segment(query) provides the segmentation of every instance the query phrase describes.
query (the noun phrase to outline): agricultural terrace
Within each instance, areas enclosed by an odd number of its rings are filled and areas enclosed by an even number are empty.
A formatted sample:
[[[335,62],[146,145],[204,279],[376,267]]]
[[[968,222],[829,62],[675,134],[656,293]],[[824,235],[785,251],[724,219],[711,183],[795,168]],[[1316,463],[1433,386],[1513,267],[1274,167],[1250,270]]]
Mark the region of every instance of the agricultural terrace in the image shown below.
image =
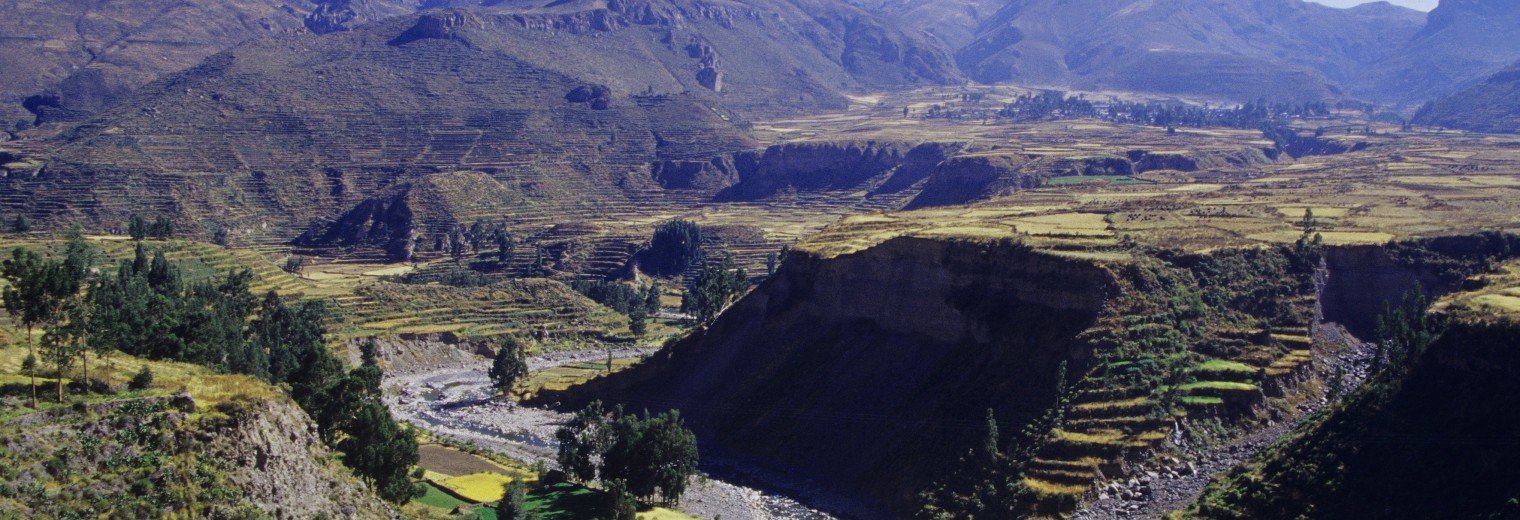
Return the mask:
[[[1312,213],[1311,229],[1327,244],[1377,244],[1393,239],[1520,228],[1520,137],[1374,136],[1375,144],[1365,150],[1329,156],[1313,156],[1286,163],[1262,164],[1255,175],[1226,179],[1201,179],[1206,174],[1175,172],[1148,182],[1127,184],[1104,182],[1040,187],[965,206],[931,208],[850,216],[803,241],[797,248],[827,257],[856,252],[897,236],[956,237],[971,239],[1018,238],[1043,249],[1084,257],[1112,260],[1125,258],[1121,243],[1126,241],[1193,250],[1293,242],[1303,236],[1305,213]]]

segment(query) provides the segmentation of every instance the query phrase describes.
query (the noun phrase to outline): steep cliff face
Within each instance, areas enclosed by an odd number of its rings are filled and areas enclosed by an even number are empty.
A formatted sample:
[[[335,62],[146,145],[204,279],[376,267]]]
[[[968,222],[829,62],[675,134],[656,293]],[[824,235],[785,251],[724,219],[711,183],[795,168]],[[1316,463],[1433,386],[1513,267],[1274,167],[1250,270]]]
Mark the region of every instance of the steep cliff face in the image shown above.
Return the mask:
[[[1428,299],[1438,298],[1459,289],[1466,278],[1489,268],[1490,263],[1520,254],[1520,240],[1513,235],[1492,233],[1447,237],[1402,242],[1380,246],[1349,246],[1329,248],[1325,253],[1327,281],[1320,296],[1326,321],[1341,323],[1357,336],[1368,339],[1374,338],[1377,319],[1389,303],[1397,303],[1412,291],[1419,290]]]
[[[1020,168],[1031,160],[1024,155],[972,155],[946,160],[933,170],[922,192],[909,203],[909,208],[962,204],[981,198],[1009,193],[1038,186],[1041,180],[1036,176],[1023,174]]]
[[[738,154],[733,161],[738,167],[738,183],[717,194],[718,200],[754,200],[788,190],[802,191],[850,188],[899,166],[914,147],[913,143],[867,141],[855,142],[797,143],[772,146],[763,151]]]
[[[793,476],[788,480],[859,501],[851,508],[869,513],[900,508],[941,461],[948,460],[977,432],[977,419],[990,407],[1009,425],[1021,425],[1053,403],[1059,365],[1084,362],[1073,337],[1092,322],[1115,286],[1111,273],[1097,265],[1035,252],[1017,245],[900,238],[854,255],[825,260],[797,252],[778,274],[730,309],[711,327],[662,352],[646,366],[549,399],[575,401],[603,398],[637,407],[682,409],[702,439],[704,452]]]

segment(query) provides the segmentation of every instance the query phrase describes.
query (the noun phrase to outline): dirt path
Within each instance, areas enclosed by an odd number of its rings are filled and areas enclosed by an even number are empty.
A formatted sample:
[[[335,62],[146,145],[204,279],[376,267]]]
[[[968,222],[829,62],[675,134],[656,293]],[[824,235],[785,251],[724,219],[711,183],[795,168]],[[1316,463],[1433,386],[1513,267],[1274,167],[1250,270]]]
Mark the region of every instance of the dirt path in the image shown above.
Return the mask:
[[[552,433],[569,416],[551,410],[519,406],[494,399],[486,372],[486,361],[477,364],[445,367],[407,373],[387,374],[384,384],[386,403],[398,418],[434,434],[496,451],[529,463],[541,461],[554,466],[556,445]],[[682,500],[681,509],[702,519],[747,520],[794,519],[818,520],[833,518],[779,495],[704,477],[694,482]],[[606,359],[606,351],[557,353],[530,359],[529,364],[533,371],[588,360]],[[614,357],[626,357],[650,352],[646,350],[628,349],[614,352]]]
[[[1298,412],[1291,420],[1272,423],[1249,434],[1222,444],[1199,449],[1184,449],[1186,454],[1180,459],[1163,460],[1161,464],[1140,471],[1130,478],[1098,485],[1093,498],[1071,517],[1083,520],[1103,520],[1162,517],[1170,512],[1184,509],[1196,500],[1213,477],[1247,461],[1301,424],[1306,419],[1330,402],[1325,396],[1318,396],[1299,405]],[[1341,378],[1340,388],[1351,389],[1358,387],[1366,378],[1374,348],[1372,344],[1357,340],[1337,325],[1323,324],[1319,332],[1321,344],[1347,345],[1317,360],[1318,367],[1326,378],[1338,373]]]

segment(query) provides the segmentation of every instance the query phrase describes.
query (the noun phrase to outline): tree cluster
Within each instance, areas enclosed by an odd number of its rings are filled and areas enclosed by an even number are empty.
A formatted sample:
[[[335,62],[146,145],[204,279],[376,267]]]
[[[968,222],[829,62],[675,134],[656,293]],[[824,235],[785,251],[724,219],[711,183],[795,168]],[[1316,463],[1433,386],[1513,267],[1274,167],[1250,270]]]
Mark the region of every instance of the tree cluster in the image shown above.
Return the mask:
[[[1020,96],[997,113],[1000,117],[1009,118],[1019,121],[1035,121],[1053,118],[1070,118],[1091,117],[1098,114],[1093,103],[1081,96],[1068,97],[1061,91],[1043,91],[1038,94],[1028,94]]]
[[[724,308],[742,295],[748,284],[748,278],[744,269],[735,267],[731,258],[726,257],[715,265],[704,265],[683,295],[682,310],[694,316],[699,323],[711,323]]]
[[[673,411],[655,415],[625,414],[620,406],[606,411],[600,402],[593,402],[555,432],[559,445],[557,459],[565,473],[572,479],[584,482],[600,480],[610,489],[615,487],[625,490],[628,496],[647,501],[657,498],[664,503],[676,503],[685,491],[690,477],[695,474],[699,458],[694,434],[684,426],[678,412]],[[611,493],[614,503],[619,499],[616,493]]]
[[[505,265],[511,262],[517,242],[516,238],[507,231],[501,222],[488,222],[482,219],[477,219],[468,226],[456,225],[446,233],[437,237],[434,242],[434,251],[446,251],[454,262],[459,263],[467,253],[479,254],[494,246],[494,256],[499,264]]]
[[[675,220],[660,225],[653,234],[649,248],[643,252],[640,265],[648,272],[663,276],[672,276],[680,274],[688,267],[702,258],[700,226],[690,220]]]
[[[173,238],[175,231],[173,221],[161,215],[150,222],[143,216],[135,214],[130,217],[128,225],[128,234],[134,240],[139,241],[147,239],[164,240]]]
[[[528,374],[529,368],[526,361],[525,350],[521,342],[513,336],[507,335],[498,340],[498,348],[487,376],[491,379],[494,388],[503,393],[508,393],[520,379]]]
[[[1294,118],[1323,117],[1330,115],[1330,106],[1323,102],[1292,103],[1267,101],[1263,99],[1230,108],[1216,108],[1192,106],[1178,103],[1142,103],[1116,102],[1107,106],[1106,119],[1117,122],[1123,122],[1172,128],[1181,126],[1200,127],[1219,127],[1253,129]]]
[[[92,352],[105,356],[117,351],[148,359],[190,362],[227,372],[246,374],[289,387],[292,398],[315,420],[323,439],[345,455],[344,462],[371,483],[383,498],[400,503],[411,499],[418,490],[409,473],[418,460],[416,440],[395,421],[380,399],[380,372],[371,343],[365,346],[365,364],[348,372],[325,344],[327,307],[318,300],[288,305],[272,290],[260,301],[249,291],[253,273],[242,269],[205,282],[187,282],[179,267],[168,260],[161,249],[151,256],[140,242],[131,260],[121,260],[114,273],[90,276],[94,253],[77,230],[71,231],[62,260],[46,260],[33,251],[17,248],[2,269],[9,286],[3,294],[7,310],[30,329],[41,324],[43,357],[59,371],[58,399],[63,400],[62,378],[76,360],[83,361],[85,388],[89,389],[88,355]],[[150,372],[134,378],[134,388],[151,384]]]
[[[0,268],[0,273],[8,283],[0,297],[8,313],[25,327],[28,347],[28,357],[34,367],[30,370],[33,408],[37,406],[36,371],[37,351],[32,342],[32,331],[40,325],[45,329],[42,341],[43,355],[58,371],[58,401],[63,401],[62,373],[72,367],[77,358],[87,355],[84,348],[86,317],[81,311],[85,304],[80,294],[93,261],[94,251],[84,241],[81,230],[76,227],[70,230],[62,259],[45,259],[38,253],[18,247]]]
[[[615,281],[578,279],[571,281],[570,286],[579,293],[621,314],[631,314],[638,309],[648,314],[658,313],[660,306],[660,288],[658,283],[643,287],[634,287],[628,284]]]

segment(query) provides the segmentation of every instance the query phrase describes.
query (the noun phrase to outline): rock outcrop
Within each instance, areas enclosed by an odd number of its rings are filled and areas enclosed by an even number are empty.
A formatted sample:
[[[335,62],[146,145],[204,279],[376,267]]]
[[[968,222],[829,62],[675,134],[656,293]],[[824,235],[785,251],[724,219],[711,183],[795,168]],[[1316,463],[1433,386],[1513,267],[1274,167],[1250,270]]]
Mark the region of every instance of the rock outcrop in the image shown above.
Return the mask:
[[[843,142],[797,143],[772,146],[762,152],[749,152],[735,157],[733,163],[739,167],[737,183],[717,195],[718,200],[755,200],[789,190],[803,191],[837,189],[856,187],[868,179],[882,175],[901,165],[914,145],[909,143],[873,142]]]

